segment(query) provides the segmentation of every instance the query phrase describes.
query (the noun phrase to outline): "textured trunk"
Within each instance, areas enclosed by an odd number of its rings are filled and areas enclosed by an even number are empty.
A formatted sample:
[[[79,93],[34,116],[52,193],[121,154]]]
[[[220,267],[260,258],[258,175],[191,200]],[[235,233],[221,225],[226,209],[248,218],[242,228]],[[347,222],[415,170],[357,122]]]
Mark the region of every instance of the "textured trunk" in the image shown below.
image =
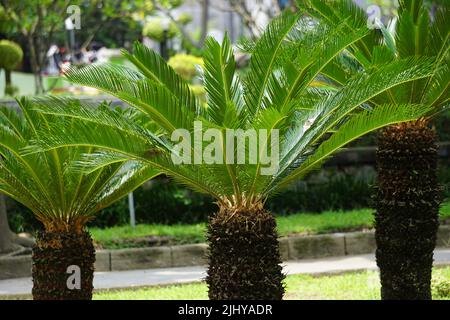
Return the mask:
[[[35,85],[35,92],[36,94],[40,94],[44,91],[42,78],[41,71],[41,65],[40,67],[38,60],[39,62],[38,54],[36,51],[35,43],[33,39],[33,35],[28,35],[27,37],[27,41],[28,47],[30,54],[30,64],[34,75]]]
[[[6,207],[4,194],[0,193],[0,254],[7,253],[9,253],[15,250],[16,248],[13,241],[12,237],[12,233],[10,229],[8,221]]]
[[[438,217],[440,198],[440,190],[437,180],[437,163],[438,155],[437,138],[435,132],[427,126],[425,122],[403,124],[390,127],[382,131],[379,136],[377,156],[378,178],[378,183],[375,196],[376,212],[375,221],[377,250],[376,254],[377,264],[380,269],[381,291],[381,299],[431,299],[430,285],[434,250],[439,222]]]
[[[283,281],[285,277],[282,271],[276,227],[276,222],[273,216],[261,207],[239,211],[223,208],[214,216],[210,219],[208,229],[209,253],[209,266],[206,281],[209,288],[209,298],[215,300],[230,300],[234,299],[247,300],[281,300],[284,293]]]
[[[84,231],[78,234],[72,232],[68,233],[44,232],[38,234],[32,256],[33,262],[32,270],[33,284],[32,294],[34,300],[89,300],[92,298],[95,255],[92,239],[88,232]]]

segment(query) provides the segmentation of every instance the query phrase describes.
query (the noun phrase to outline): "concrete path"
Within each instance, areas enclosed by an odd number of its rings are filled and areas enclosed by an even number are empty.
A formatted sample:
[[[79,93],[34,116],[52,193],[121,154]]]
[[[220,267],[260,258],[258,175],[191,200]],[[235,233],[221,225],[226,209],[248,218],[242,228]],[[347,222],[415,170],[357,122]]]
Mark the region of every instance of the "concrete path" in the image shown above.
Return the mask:
[[[96,272],[94,279],[94,287],[97,289],[115,289],[181,283],[200,281],[205,277],[205,266],[166,268],[142,270],[103,272]],[[365,255],[348,256],[309,260],[289,261],[284,264],[284,271],[288,274],[316,274],[339,273],[348,271],[369,270],[377,270],[374,254]],[[16,296],[25,296],[31,294],[32,283],[31,278],[20,278],[16,279],[0,280],[0,298],[11,295]],[[435,251],[435,265],[450,265],[450,249],[439,249]]]

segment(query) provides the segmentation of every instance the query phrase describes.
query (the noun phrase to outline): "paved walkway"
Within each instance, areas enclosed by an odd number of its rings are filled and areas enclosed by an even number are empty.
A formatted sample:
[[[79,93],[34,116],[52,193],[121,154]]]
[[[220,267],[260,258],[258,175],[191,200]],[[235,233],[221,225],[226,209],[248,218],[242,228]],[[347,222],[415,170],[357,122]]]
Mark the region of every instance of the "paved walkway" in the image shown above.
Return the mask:
[[[96,272],[94,279],[94,287],[97,289],[114,289],[169,284],[182,283],[200,281],[205,277],[205,266],[190,267],[166,268],[141,270],[103,272]],[[370,270],[377,270],[374,255],[372,254],[366,255],[348,256],[309,260],[289,261],[284,264],[284,271],[288,274],[313,274],[338,273],[347,271]],[[20,278],[16,279],[0,280],[0,296],[11,295],[30,295],[32,286],[31,278]],[[435,265],[450,265],[450,249],[439,249],[435,251]]]

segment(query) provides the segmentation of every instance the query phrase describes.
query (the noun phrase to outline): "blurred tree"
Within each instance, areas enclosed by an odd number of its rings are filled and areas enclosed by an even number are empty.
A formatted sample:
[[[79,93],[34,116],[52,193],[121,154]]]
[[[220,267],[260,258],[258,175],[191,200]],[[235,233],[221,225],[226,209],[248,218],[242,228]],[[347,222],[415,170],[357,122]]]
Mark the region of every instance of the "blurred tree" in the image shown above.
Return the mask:
[[[19,1],[13,0],[0,0],[0,13],[5,19],[7,28],[1,28],[0,32],[5,32],[8,38],[20,38],[24,40],[28,54],[29,63],[35,78],[35,92],[41,94],[44,90],[42,78],[42,72],[46,64],[46,54],[58,34],[65,33],[64,21],[72,15],[67,11],[69,6],[80,6],[80,17],[83,22],[90,21],[80,25],[82,32],[77,36],[84,37],[81,48],[87,47],[99,30],[106,27],[108,23],[114,19],[134,19],[142,13],[153,9],[151,0],[137,0],[133,1],[119,0],[94,0],[90,1],[76,0],[23,0]]]
[[[255,38],[259,37],[267,24],[285,8],[294,4],[289,0],[226,0],[213,4],[214,8],[223,11],[233,12],[239,15],[241,19],[249,31],[252,37]]]
[[[182,14],[176,18],[172,10],[181,6],[185,2],[182,0],[152,0],[153,5],[154,9],[158,11],[170,19],[173,24],[178,30],[180,35],[183,39],[183,43],[188,47],[199,49],[203,47],[207,34],[208,30],[209,8],[210,4],[209,0],[200,0],[199,2],[201,6],[201,19],[200,36],[198,42],[187,32],[185,27],[187,23],[189,23],[191,19],[186,19],[186,14]]]

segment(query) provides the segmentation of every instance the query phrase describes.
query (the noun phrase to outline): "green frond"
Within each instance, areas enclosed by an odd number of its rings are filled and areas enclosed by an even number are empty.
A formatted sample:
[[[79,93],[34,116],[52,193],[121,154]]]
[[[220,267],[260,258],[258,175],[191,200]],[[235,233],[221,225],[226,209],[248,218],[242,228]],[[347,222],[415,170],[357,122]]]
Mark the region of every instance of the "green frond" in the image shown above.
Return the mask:
[[[113,124],[107,125],[93,121],[82,121],[78,118],[75,122],[73,119],[49,118],[49,129],[44,129],[40,131],[40,139],[34,142],[37,144],[29,147],[24,151],[31,153],[50,150],[63,147],[79,147],[83,146],[88,147],[100,148],[121,153],[128,156],[132,159],[143,159],[147,152],[157,147],[143,136],[130,130],[123,130],[115,128]]]
[[[339,128],[339,130],[317,148],[313,154],[296,169],[294,170],[278,184],[277,188],[282,188],[295,180],[303,177],[312,170],[341,148],[350,142],[370,132],[391,124],[410,121],[414,120],[426,114],[430,110],[422,105],[383,105],[376,108],[372,111],[365,111],[353,117]]]
[[[294,28],[298,20],[298,15],[290,12],[285,12],[271,21],[263,34],[256,44],[251,57],[250,64],[250,70],[245,79],[244,83],[246,110],[251,117],[261,108],[269,107],[264,104],[264,98],[269,81],[276,65],[277,56],[282,49],[283,43],[288,37]]]
[[[151,118],[165,130],[170,132],[177,128],[184,128],[191,124],[195,114],[184,105],[183,101],[189,100],[190,93],[188,92],[180,96],[176,96],[166,87],[144,78],[132,79],[123,76],[123,72],[117,72],[122,67],[116,67],[112,69],[109,65],[97,65],[93,64],[79,69],[72,69],[67,74],[67,80],[80,84],[98,89],[117,97],[140,110]]]
[[[354,30],[350,33],[343,33],[347,26],[345,22],[332,29],[326,28],[316,28],[312,31],[306,33],[298,43],[298,59],[301,60],[300,67],[298,71],[290,61],[280,71],[280,75],[272,75],[269,82],[268,91],[268,95],[266,105],[273,105],[281,108],[290,103],[300,95],[307,86],[311,84],[325,67],[348,47],[366,36],[368,32],[367,28],[362,28]]]
[[[374,71],[366,74],[363,73],[356,76],[351,80],[333,96],[323,102],[315,112],[313,111],[310,117],[315,118],[320,114],[323,120],[326,124],[326,131],[330,130],[339,123],[339,121],[352,112],[359,106],[366,102],[370,101],[378,95],[383,93],[402,84],[429,76],[432,72],[433,64],[434,60],[422,57],[412,57],[407,59],[397,60],[381,66]]]
[[[297,0],[298,7],[305,11],[313,17],[333,27],[337,26],[341,22],[345,21],[347,25],[347,32],[351,32],[355,29],[366,27],[368,18],[364,10],[351,0],[339,0],[335,1],[323,0]],[[350,48],[355,56],[361,64],[366,65],[366,63],[370,62],[372,57],[371,48],[379,44],[381,40],[381,36],[373,29],[363,38],[358,41]]]
[[[60,138],[65,136],[69,141],[83,140],[88,142],[96,137],[102,137],[106,141],[114,141],[117,148],[130,150],[134,141],[136,149],[140,142],[149,145],[147,138],[153,134],[123,118],[126,112],[109,109],[108,105],[95,106],[80,103],[72,99],[48,98],[37,98],[33,100],[23,98],[18,101],[21,112],[16,109],[0,107],[0,191],[8,195],[31,209],[37,218],[47,226],[66,228],[79,219],[84,222],[102,207],[111,203],[143,183],[145,178],[151,178],[160,171],[143,169],[133,171],[126,168],[128,161],[111,162],[93,170],[75,170],[73,164],[81,160],[83,155],[97,152],[90,143],[71,145]],[[53,147],[45,150],[31,146],[32,141],[41,143],[45,137]],[[120,137],[120,132],[128,132],[129,144]],[[96,117],[98,122],[84,120]],[[55,133],[52,139],[50,133]]]
[[[159,85],[164,87],[176,97],[180,100],[180,105],[188,109],[189,113],[197,114],[201,112],[199,104],[194,95],[185,81],[168,65],[164,59],[151,49],[137,41],[134,44],[134,49],[132,54],[124,50],[122,52],[125,57],[136,66],[143,76]]]
[[[434,73],[432,79],[430,79],[427,87],[428,91],[423,95],[422,100],[426,105],[433,106],[435,110],[432,110],[432,112],[440,112],[444,106],[448,108],[450,97],[450,64],[447,62],[442,68]]]
[[[77,205],[72,203],[77,212],[93,212],[117,196],[123,196],[134,186],[155,174],[163,173],[194,190],[211,195],[219,202],[263,201],[272,192],[303,176],[349,142],[368,132],[393,123],[413,120],[430,111],[429,104],[439,104],[441,109],[448,105],[448,79],[442,54],[410,55],[404,58],[399,57],[397,42],[390,34],[368,29],[366,13],[350,0],[329,1],[305,1],[303,9],[314,19],[287,12],[273,20],[260,38],[245,45],[251,53],[250,67],[241,84],[237,76],[232,46],[227,36],[221,44],[208,37],[204,57],[204,84],[208,97],[206,107],[199,107],[186,83],[153,51],[137,43],[133,53],[123,53],[136,67],[137,71],[98,65],[70,71],[69,78],[75,82],[98,88],[119,98],[131,106],[126,111],[113,110],[106,104],[97,107],[55,99],[49,102],[40,102],[30,111],[39,113],[38,147],[28,157],[56,150],[72,165],[62,170],[63,175],[72,172],[86,175],[72,194],[82,195],[84,200]],[[245,150],[245,163],[179,163],[182,153],[170,137],[177,129],[185,129],[189,139],[209,129],[219,129],[219,134],[200,144],[203,148],[217,145],[222,158]],[[264,129],[270,131],[265,141],[258,141],[262,133],[258,130],[257,162],[248,163],[251,146],[242,140],[229,149],[225,145],[226,129]],[[262,152],[276,150],[269,143],[273,128],[279,130],[279,158],[272,175],[263,175]],[[0,129],[8,139],[20,139],[12,126]],[[191,143],[185,151],[192,162],[200,153]],[[428,87],[425,100],[417,100],[418,93]],[[78,150],[74,155],[62,152],[70,146]],[[194,121],[202,121],[202,132],[194,128]],[[114,181],[130,181],[119,188]],[[12,153],[3,145],[0,151],[6,154]],[[137,176],[128,180],[127,171]],[[440,32],[434,31],[433,37],[442,37]],[[89,189],[94,198],[86,196]]]
[[[105,208],[134,190],[139,186],[159,175],[160,175],[160,171],[146,164],[129,162],[126,165],[122,167],[122,171],[113,178],[104,189],[103,193],[96,206],[96,209]]]

